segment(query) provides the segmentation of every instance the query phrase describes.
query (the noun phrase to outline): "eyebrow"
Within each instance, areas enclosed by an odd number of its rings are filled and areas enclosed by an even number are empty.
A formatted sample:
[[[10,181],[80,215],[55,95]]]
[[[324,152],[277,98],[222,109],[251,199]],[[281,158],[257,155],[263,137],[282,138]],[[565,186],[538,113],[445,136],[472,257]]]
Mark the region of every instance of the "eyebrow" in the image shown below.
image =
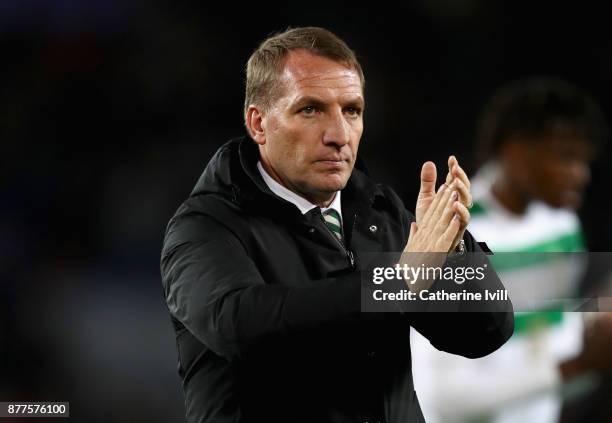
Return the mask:
[[[304,96],[304,97],[297,98],[299,99],[294,103],[295,108],[305,104],[311,104],[315,106],[322,106],[326,103],[319,98],[311,96]]]
[[[320,107],[325,106],[325,102],[317,97],[308,95],[308,96],[301,97],[294,103],[294,107],[298,107],[305,104],[311,104],[315,106]],[[355,107],[364,108],[365,104],[364,100],[360,97],[355,97],[344,104]]]

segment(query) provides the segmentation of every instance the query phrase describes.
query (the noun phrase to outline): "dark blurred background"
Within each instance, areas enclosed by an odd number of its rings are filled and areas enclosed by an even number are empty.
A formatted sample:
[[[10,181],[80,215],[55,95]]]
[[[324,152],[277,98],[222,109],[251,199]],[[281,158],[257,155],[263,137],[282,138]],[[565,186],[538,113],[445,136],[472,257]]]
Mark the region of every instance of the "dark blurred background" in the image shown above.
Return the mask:
[[[591,92],[610,119],[612,111],[612,35],[604,9],[588,9],[580,3],[527,3],[478,0],[420,0],[400,6],[356,2],[271,4],[212,6],[199,2],[139,2],[127,0],[51,1],[4,0],[0,2],[0,44],[1,54],[0,126],[2,145],[0,180],[0,401],[19,400],[71,401],[71,421],[100,422],[120,421],[183,422],[181,385],[177,374],[174,336],[162,294],[158,263],[162,237],[167,221],[192,188],[212,153],[229,138],[242,135],[243,69],[250,52],[270,33],[292,26],[318,25],[336,32],[358,53],[367,77],[365,127],[360,151],[375,179],[393,186],[412,210],[417,193],[420,164],[429,159],[444,167],[448,154],[455,154],[469,172],[475,169],[472,151],[477,114],[493,90],[506,81],[535,74],[563,77]],[[590,251],[608,251],[612,241],[609,156],[609,145],[594,166],[584,208],[580,211]]]

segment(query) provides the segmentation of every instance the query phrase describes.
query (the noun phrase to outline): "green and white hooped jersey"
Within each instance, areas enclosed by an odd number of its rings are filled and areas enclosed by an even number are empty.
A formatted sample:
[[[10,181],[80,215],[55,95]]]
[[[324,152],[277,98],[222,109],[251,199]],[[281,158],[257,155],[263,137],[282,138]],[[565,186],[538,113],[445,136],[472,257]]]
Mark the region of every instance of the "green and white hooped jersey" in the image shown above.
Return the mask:
[[[472,179],[472,193],[474,205],[471,211],[471,219],[468,229],[478,240],[485,241],[494,254],[490,260],[506,287],[517,309],[524,310],[530,305],[539,310],[536,314],[516,313],[516,332],[520,333],[539,323],[548,324],[558,324],[562,319],[562,314],[558,312],[540,312],[543,307],[535,307],[536,300],[550,304],[575,296],[585,264],[581,257],[574,255],[552,254],[547,253],[565,253],[585,251],[580,222],[575,212],[571,210],[553,208],[540,201],[531,201],[523,215],[515,215],[504,208],[492,194],[491,189],[497,170],[495,164],[491,163],[479,171]]]

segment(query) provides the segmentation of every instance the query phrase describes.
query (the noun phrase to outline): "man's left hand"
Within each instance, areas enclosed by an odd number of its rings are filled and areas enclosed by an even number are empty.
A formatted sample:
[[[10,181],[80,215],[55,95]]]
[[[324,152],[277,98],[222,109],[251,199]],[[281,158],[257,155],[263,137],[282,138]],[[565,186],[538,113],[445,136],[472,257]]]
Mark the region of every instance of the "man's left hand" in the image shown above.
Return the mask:
[[[470,191],[470,181],[463,169],[459,165],[457,159],[451,155],[448,160],[448,171],[445,184],[456,190],[460,196],[454,206],[455,210],[461,221],[461,226],[456,238],[453,242],[453,250],[463,237],[466,228],[470,220],[470,214],[468,209],[472,206],[472,197]],[[415,211],[417,226],[434,199],[436,192],[435,188],[437,176],[436,165],[432,162],[427,162],[423,164],[421,172],[421,185]]]

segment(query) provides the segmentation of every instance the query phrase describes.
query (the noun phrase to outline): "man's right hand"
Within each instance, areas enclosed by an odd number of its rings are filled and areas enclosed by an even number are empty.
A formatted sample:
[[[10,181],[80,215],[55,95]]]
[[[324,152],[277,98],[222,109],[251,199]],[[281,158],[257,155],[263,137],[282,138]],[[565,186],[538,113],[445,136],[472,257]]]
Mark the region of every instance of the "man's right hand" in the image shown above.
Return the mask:
[[[450,185],[443,184],[435,195],[433,200],[427,209],[422,215],[421,220],[418,225],[415,221],[411,224],[408,242],[403,252],[427,252],[448,253],[451,249],[453,242],[459,231],[461,226],[461,218],[458,213],[461,213],[458,202],[458,194],[452,182]]]

